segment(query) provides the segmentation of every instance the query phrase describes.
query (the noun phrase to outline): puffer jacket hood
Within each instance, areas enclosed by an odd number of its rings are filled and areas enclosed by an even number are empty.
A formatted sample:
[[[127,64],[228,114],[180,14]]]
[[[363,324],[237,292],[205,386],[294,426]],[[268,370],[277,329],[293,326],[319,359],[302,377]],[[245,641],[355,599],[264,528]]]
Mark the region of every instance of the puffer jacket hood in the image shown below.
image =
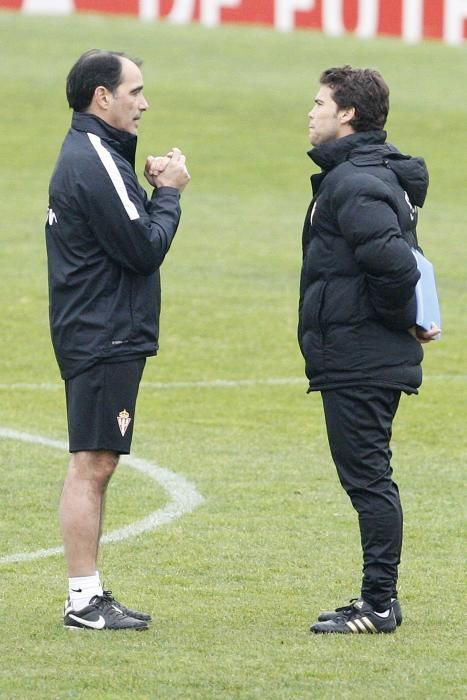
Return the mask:
[[[404,155],[396,151],[388,154],[384,160],[385,165],[395,173],[402,187],[407,193],[412,203],[419,207],[423,207],[427,193],[429,182],[429,177],[424,158]]]
[[[337,140],[322,144],[308,151],[309,157],[325,172],[311,178],[318,186],[324,174],[346,160],[359,167],[383,164],[394,172],[403,190],[406,191],[412,203],[419,207],[423,206],[427,193],[429,182],[429,176],[424,158],[402,154],[395,146],[386,142],[387,133],[383,130],[376,130],[365,132],[359,132]]]

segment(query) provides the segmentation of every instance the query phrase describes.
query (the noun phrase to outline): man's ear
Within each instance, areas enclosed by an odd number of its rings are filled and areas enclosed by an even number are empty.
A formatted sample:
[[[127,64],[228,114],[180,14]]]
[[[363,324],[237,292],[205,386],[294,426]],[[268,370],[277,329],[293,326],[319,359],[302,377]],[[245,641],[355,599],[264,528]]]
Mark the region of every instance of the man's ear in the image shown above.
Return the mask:
[[[103,86],[98,86],[95,90],[93,100],[98,107],[102,110],[107,110],[110,102],[110,98],[111,94],[107,88]]]
[[[355,107],[348,107],[339,111],[339,117],[342,125],[344,125],[348,124],[354,119],[356,115],[356,111]]]

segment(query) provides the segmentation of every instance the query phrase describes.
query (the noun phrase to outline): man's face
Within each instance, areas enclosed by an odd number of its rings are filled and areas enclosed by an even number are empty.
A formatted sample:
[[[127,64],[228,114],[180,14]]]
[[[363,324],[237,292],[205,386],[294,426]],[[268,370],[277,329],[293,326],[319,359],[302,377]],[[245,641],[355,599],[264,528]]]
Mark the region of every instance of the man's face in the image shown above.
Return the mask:
[[[105,118],[110,125],[118,129],[134,134],[138,131],[139,120],[143,112],[147,110],[149,106],[143,94],[143,81],[141,72],[137,65],[128,59],[122,57],[122,81],[113,94],[109,92],[109,106]]]
[[[315,105],[308,114],[309,122],[309,137],[310,143],[314,146],[334,140],[344,135],[342,132],[341,112],[332,97],[332,89],[326,85],[322,85],[319,90],[314,101]]]

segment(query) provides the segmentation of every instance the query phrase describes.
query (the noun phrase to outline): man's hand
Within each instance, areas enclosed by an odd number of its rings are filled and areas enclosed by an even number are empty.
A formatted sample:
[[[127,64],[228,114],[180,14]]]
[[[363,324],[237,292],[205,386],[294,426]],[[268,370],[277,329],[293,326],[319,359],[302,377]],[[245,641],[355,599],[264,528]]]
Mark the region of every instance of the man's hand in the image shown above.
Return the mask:
[[[175,147],[164,156],[154,157],[150,155],[147,159],[144,174],[149,183],[154,187],[173,187],[182,192],[185,187],[191,179],[185,164],[186,160],[180,149]]]
[[[155,186],[154,178],[164,171],[168,164],[174,152],[170,151],[164,156],[148,156],[146,161],[144,173],[145,177],[152,186]]]
[[[425,330],[418,326],[414,326],[408,330],[419,342],[423,344],[438,339],[442,330],[433,323],[430,330]]]

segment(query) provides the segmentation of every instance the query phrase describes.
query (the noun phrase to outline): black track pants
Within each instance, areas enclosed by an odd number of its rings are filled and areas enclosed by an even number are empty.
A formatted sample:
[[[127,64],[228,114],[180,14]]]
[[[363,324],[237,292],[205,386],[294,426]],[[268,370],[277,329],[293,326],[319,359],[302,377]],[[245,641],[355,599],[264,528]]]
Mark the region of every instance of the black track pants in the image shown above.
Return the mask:
[[[362,597],[378,611],[388,609],[391,599],[396,593],[397,576],[402,544],[403,517],[398,488],[392,478],[390,441],[392,429],[392,423],[398,407],[401,391],[375,387],[350,387],[343,389],[323,391],[322,396],[328,437],[331,453],[342,485],[349,496],[353,506],[358,513],[363,557]]]

